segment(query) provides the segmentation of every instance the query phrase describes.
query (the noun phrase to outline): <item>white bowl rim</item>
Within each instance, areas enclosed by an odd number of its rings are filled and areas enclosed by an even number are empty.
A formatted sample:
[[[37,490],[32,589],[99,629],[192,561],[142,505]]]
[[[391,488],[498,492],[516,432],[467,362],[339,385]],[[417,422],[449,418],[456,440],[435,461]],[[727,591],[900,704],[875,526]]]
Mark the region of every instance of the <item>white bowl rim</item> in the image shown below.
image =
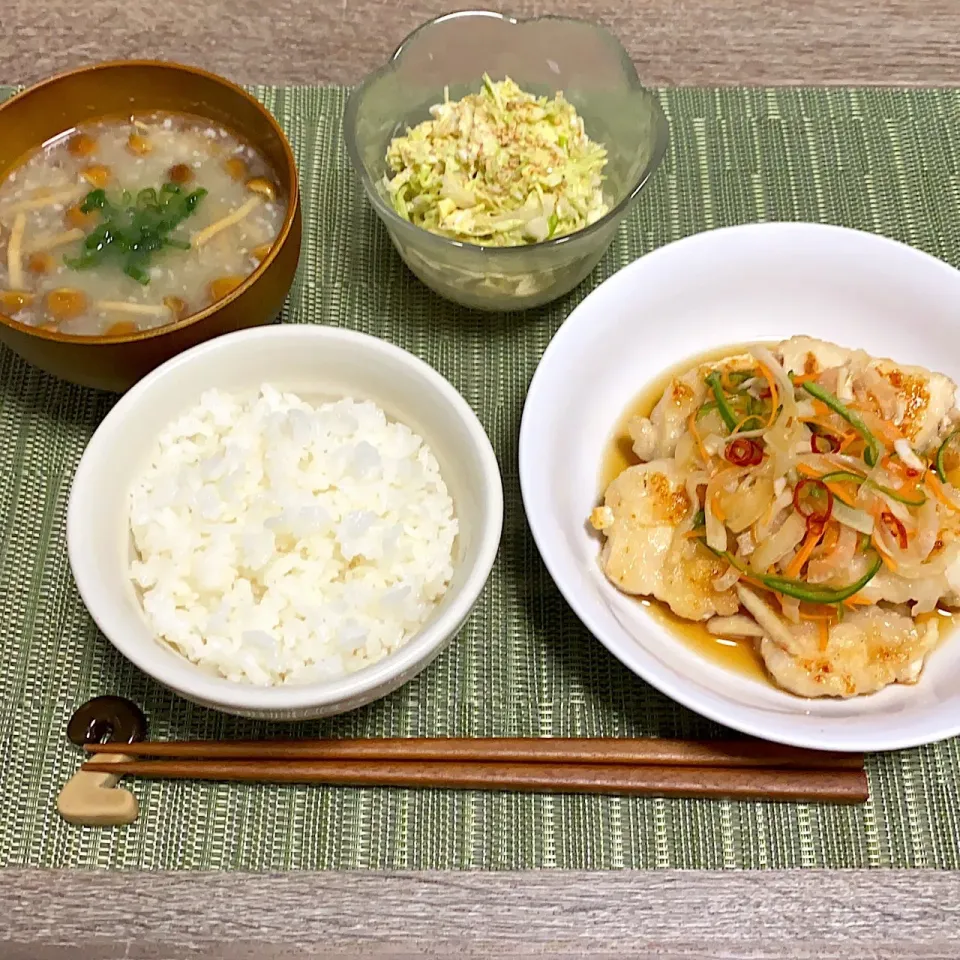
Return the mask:
[[[409,679],[459,629],[486,584],[499,548],[503,519],[503,494],[500,470],[490,439],[476,414],[452,384],[425,361],[398,346],[368,334],[337,327],[315,324],[278,324],[240,330],[217,337],[186,350],[155,369],[124,394],[98,426],[83,453],[73,479],[67,510],[67,539],[69,560],[77,588],[89,613],[108,640],[140,670],[182,695],[226,709],[288,713],[298,710],[327,707],[358,698],[384,687],[362,703],[381,697],[397,685],[397,678]],[[77,517],[93,478],[90,462],[107,431],[122,423],[155,384],[181,365],[197,363],[239,340],[296,339],[316,337],[354,345],[364,351],[391,356],[411,368],[449,403],[464,425],[483,465],[484,509],[492,520],[478,534],[478,560],[449,604],[401,648],[368,667],[333,681],[263,687],[205,675],[199,670],[184,670],[184,676],[171,681],[145,654],[142,644],[110,636],[101,624],[100,601],[92,594],[81,562],[85,549],[76,542]]]
[[[857,752],[899,750],[924,745],[960,735],[960,717],[947,717],[921,735],[890,733],[873,739],[837,733],[829,737],[829,743],[815,734],[798,733],[782,728],[771,729],[763,723],[761,712],[747,707],[735,714],[702,701],[693,693],[683,677],[661,666],[655,658],[642,653],[630,663],[617,643],[610,641],[585,604],[580,601],[580,592],[543,548],[544,537],[540,524],[541,512],[536,507],[536,491],[529,486],[530,465],[527,438],[534,429],[532,409],[537,405],[539,393],[546,388],[547,369],[553,355],[564,350],[566,341],[577,336],[583,323],[589,320],[589,302],[601,288],[624,283],[634,273],[648,269],[662,257],[673,255],[676,247],[715,242],[725,237],[758,231],[855,235],[858,240],[897,250],[899,254],[925,261],[928,267],[938,268],[956,278],[957,270],[947,263],[909,245],[881,235],[838,225],[799,221],[765,221],[704,230],[665,244],[627,264],[593,290],[573,310],[545,349],[530,382],[521,419],[518,460],[522,501],[529,526],[543,563],[564,599],[592,636],[635,675],[684,707],[712,721],[750,736],[797,747],[842,752]],[[843,721],[839,718],[830,725],[842,728]]]

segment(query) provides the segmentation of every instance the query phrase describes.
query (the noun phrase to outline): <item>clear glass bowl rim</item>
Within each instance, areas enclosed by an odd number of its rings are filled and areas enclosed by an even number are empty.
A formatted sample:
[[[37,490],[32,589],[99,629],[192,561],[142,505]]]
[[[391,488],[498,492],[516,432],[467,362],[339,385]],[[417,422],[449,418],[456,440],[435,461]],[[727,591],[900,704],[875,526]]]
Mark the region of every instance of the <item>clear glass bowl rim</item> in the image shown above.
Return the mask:
[[[406,233],[413,243],[432,244],[437,248],[462,249],[503,257],[516,256],[587,240],[619,220],[662,162],[668,143],[668,127],[665,115],[657,98],[640,81],[636,70],[625,49],[615,35],[604,26],[581,18],[550,15],[522,18],[487,10],[461,10],[435,17],[418,26],[400,43],[388,61],[370,74],[349,94],[344,115],[344,137],[351,162],[372,205],[390,229]],[[495,19],[515,25],[552,21],[578,24],[605,35],[618,54],[625,75],[634,91],[648,93],[654,111],[655,133],[650,158],[635,182],[606,214],[592,224],[576,232],[538,243],[507,247],[486,246],[468,243],[434,234],[403,219],[380,195],[363,162],[355,134],[358,111],[367,89],[373,82],[394,71],[410,43],[421,34],[444,22],[475,17]]]

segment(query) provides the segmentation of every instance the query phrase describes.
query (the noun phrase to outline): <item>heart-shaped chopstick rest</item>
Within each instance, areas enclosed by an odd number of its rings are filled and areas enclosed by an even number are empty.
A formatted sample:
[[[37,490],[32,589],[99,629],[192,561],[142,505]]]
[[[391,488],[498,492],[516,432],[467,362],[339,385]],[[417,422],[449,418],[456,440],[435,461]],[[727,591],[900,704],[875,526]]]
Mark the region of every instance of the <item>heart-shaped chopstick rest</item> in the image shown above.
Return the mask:
[[[131,792],[118,786],[121,777],[114,774],[79,770],[61,789],[57,801],[58,811],[63,818],[73,824],[89,826],[113,826],[133,823],[137,818],[140,809],[136,796]],[[81,706],[72,716],[68,724],[67,734],[70,741],[81,747],[85,744],[105,741],[131,743],[145,739],[147,728],[145,716],[136,704],[122,697],[105,696],[92,699]],[[110,761],[115,762],[132,759],[122,753],[110,756]]]

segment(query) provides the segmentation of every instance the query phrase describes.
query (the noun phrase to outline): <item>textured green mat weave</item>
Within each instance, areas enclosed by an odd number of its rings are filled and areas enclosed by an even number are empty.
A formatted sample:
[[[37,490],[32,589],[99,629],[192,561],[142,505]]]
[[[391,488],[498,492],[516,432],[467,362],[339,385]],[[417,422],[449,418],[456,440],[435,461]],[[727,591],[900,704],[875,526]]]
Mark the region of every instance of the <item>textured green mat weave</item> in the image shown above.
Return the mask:
[[[960,743],[950,742],[869,760],[871,801],[862,808],[238,785],[137,782],[143,816],[133,827],[101,831],[68,826],[55,814],[54,796],[79,759],[63,735],[70,711],[91,695],[120,692],[142,703],[157,737],[277,736],[279,728],[226,718],[177,699],[134,669],[99,635],[86,614],[70,577],[65,548],[65,510],[71,479],[84,445],[113,400],[49,379],[4,350],[0,362],[0,865],[170,869],[517,868],[960,867]],[[339,137],[344,90],[259,88],[257,92],[281,120],[297,150],[306,214],[302,265],[285,314],[286,322],[343,325],[388,339],[424,358],[451,380],[480,415],[497,449],[505,483],[506,515],[501,553],[486,592],[456,644],[421,676],[383,702],[329,722],[299,725],[293,732],[311,735],[716,735],[718,729],[663,697],[624,670],[567,610],[541,564],[524,520],[518,484],[516,441],[525,389],[546,344],[571,309],[601,280],[656,246],[708,228],[764,219],[809,220],[843,224],[896,237],[957,265],[960,255],[960,91],[688,90],[662,93],[672,132],[667,161],[625,224],[596,274],[563,302],[530,314],[494,318],[467,313],[436,299],[405,270],[355,184]]]

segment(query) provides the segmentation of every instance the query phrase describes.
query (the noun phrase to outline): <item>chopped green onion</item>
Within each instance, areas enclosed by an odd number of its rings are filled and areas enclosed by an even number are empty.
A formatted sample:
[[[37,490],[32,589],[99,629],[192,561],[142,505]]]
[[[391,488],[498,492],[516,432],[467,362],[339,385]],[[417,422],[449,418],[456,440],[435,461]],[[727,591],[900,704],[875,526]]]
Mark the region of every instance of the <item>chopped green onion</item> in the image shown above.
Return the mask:
[[[124,273],[144,286],[148,285],[150,281],[149,273],[141,266],[137,264],[128,262],[124,269]]]
[[[103,209],[107,205],[106,192],[102,189],[95,189],[87,194],[80,206],[80,210],[84,213],[89,213],[95,210]]]
[[[202,187],[186,195],[177,184],[165,183],[159,189],[147,188],[140,190],[134,198],[126,190],[114,205],[103,189],[89,191],[80,206],[84,212],[101,211],[101,220],[84,239],[80,254],[75,257],[65,257],[64,262],[72,269],[81,270],[97,266],[112,257],[118,258],[124,273],[144,286],[150,283],[150,256],[166,247],[189,250],[190,242],[169,236],[196,208],[207,193]]]
[[[803,389],[832,410],[852,426],[862,437],[866,445],[864,453],[864,458],[868,466],[874,466],[880,458],[880,450],[878,442],[873,434],[859,416],[844,405],[838,398],[815,383],[807,381],[802,384]]]

